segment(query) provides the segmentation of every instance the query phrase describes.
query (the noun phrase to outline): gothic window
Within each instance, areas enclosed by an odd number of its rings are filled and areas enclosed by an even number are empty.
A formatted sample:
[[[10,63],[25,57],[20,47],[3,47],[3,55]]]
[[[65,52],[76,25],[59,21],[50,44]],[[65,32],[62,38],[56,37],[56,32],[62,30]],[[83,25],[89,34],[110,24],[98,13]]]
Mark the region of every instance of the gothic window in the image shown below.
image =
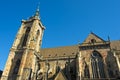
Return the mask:
[[[70,67],[70,76],[71,76],[71,80],[74,80],[76,76],[75,72],[76,73],[74,67],[72,66]],[[67,73],[67,74],[69,74]],[[68,76],[69,76],[69,75]]]
[[[26,46],[27,39],[30,31],[30,27],[29,26],[26,30],[23,41],[22,45],[23,46],[21,47]]]
[[[99,52],[95,51],[93,51],[93,53],[91,55],[91,64],[92,68],[93,78],[105,78],[104,66],[102,57]]]
[[[35,40],[36,38],[36,42],[38,42],[38,38],[40,37],[40,30],[37,30]],[[38,44],[41,45],[41,41],[40,40]]]
[[[91,59],[92,71],[93,75],[92,73],[93,78],[98,78],[97,65],[96,61],[93,59]]]
[[[20,63],[21,62],[20,59],[18,59],[15,64],[15,65],[14,69],[13,74],[17,74],[19,69]]]

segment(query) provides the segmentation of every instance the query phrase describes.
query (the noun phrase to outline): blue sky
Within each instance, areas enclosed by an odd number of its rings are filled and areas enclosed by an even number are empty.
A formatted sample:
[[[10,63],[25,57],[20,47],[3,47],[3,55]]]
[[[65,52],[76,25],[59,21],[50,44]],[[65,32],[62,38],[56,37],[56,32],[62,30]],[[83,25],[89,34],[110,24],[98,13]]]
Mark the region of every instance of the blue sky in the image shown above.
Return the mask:
[[[37,5],[40,1],[40,14],[41,20],[43,24],[46,28],[43,39],[42,48],[48,48],[53,47],[66,46],[78,44],[78,41],[83,42],[85,39],[91,31],[95,33],[104,39],[107,40],[107,37],[110,36],[110,39],[113,40],[120,40],[120,0],[0,0],[0,69],[3,70],[5,64],[11,47],[15,38],[17,32],[21,24],[21,20],[24,19],[26,19],[34,14],[37,7]]]

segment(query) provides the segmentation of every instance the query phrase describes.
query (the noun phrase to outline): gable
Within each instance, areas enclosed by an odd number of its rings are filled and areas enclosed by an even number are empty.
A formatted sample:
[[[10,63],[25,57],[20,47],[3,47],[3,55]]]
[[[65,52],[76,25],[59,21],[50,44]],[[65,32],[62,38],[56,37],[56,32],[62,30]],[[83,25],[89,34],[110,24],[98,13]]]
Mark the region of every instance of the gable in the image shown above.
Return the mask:
[[[84,42],[82,43],[94,43],[92,42],[98,43],[105,42],[105,40],[104,40],[92,32],[91,32]]]
[[[61,71],[59,71],[59,72],[55,78],[55,80],[67,80],[67,79],[63,72]]]

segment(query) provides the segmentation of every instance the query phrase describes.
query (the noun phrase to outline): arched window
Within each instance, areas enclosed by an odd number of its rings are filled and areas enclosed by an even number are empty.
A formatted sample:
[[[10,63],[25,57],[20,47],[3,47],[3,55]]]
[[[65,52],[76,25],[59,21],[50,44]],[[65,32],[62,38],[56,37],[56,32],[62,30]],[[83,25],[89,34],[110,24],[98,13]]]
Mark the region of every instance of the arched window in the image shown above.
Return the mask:
[[[17,74],[19,69],[20,63],[21,62],[20,59],[18,59],[15,64],[14,70],[13,73],[14,74],[18,75]]]
[[[37,30],[36,37],[36,39],[37,41],[40,34],[40,30]]]
[[[91,64],[92,68],[93,78],[105,78],[104,66],[102,57],[99,52],[95,51],[93,51],[93,53],[91,55]]]
[[[27,39],[31,28],[29,27],[27,27],[25,34],[23,38],[25,38],[23,40],[22,47],[25,46],[26,46]]]

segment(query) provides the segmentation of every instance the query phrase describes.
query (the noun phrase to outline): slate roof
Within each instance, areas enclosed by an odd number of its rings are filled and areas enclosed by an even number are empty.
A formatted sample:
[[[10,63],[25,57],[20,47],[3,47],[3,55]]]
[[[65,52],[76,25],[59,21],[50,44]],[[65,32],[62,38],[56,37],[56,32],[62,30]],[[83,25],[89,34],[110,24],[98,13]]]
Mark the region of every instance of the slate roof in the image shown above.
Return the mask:
[[[111,50],[112,49],[120,50],[120,40],[115,40],[117,41],[111,41],[111,45],[110,43],[111,46]]]
[[[41,49],[40,52],[40,53],[44,58],[51,57],[51,58],[54,57],[62,57],[75,56],[77,54],[78,50],[79,50],[78,45],[73,45],[75,46],[66,46],[62,47],[50,48]]]
[[[53,48],[49,48],[41,49],[40,52],[41,56],[43,56],[45,58],[52,57],[50,58],[58,57],[62,57],[75,56],[78,52],[79,50],[78,45],[73,45],[75,46],[66,46]],[[111,41],[111,45],[110,43],[111,49],[115,49],[120,50],[120,40],[116,40],[118,41]]]

